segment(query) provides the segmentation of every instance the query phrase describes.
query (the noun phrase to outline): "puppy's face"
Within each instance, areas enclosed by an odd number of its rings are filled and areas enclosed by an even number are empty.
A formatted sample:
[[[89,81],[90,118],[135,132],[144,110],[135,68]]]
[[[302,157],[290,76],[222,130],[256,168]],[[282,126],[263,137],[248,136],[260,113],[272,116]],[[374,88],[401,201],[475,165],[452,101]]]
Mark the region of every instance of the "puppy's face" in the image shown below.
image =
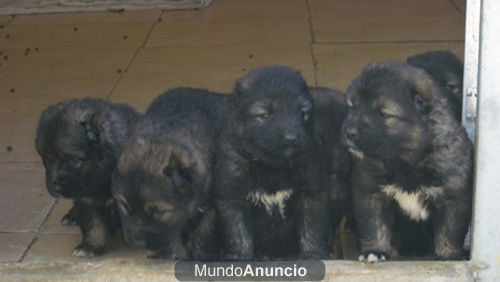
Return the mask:
[[[112,151],[104,145],[99,135],[99,128],[89,120],[88,122],[81,122],[57,116],[49,120],[41,121],[38,129],[35,147],[42,159],[46,173],[46,186],[50,194],[54,196],[62,196],[71,198],[80,197],[93,197],[103,194],[109,193],[110,178],[111,172],[114,167],[114,159]],[[47,116],[42,116],[43,120]]]
[[[429,77],[423,76],[421,71],[409,66],[402,69],[401,65],[386,64],[367,67],[349,88],[346,100],[349,107],[349,112],[343,123],[343,132],[342,141],[349,146],[350,153],[359,158],[368,157],[383,160],[398,158],[411,162],[417,161],[422,155],[428,145],[428,129],[425,119],[431,108],[420,88],[423,83],[428,83]]]
[[[270,67],[255,70],[237,83],[235,96],[233,100],[238,124],[238,134],[249,151],[263,159],[282,160],[293,156],[303,151],[311,141],[313,130],[313,100],[304,81],[299,72],[283,67]]]
[[[193,176],[192,169],[185,158],[179,154],[169,152],[165,155],[157,150],[143,150],[143,154],[139,157],[136,150],[128,145],[120,157],[117,170],[113,174],[112,192],[117,204],[122,221],[122,225],[126,241],[132,245],[143,246],[151,250],[158,250],[166,239],[176,235],[174,230],[178,230],[186,222],[194,208]]]

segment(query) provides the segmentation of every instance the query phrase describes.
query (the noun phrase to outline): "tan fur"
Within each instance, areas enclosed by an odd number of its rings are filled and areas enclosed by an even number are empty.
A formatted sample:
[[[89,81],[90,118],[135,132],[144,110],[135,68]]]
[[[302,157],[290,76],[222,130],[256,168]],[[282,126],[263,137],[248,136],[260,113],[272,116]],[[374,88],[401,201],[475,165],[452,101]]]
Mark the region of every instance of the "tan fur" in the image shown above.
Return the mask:
[[[422,187],[418,191],[411,193],[405,191],[401,188],[394,185],[383,185],[379,188],[388,196],[396,200],[401,208],[411,219],[416,221],[427,220],[429,216],[429,211],[427,206],[423,201],[429,199],[434,200],[444,195],[444,189],[441,187]]]
[[[247,199],[254,203],[256,205],[262,204],[270,215],[272,215],[274,206],[277,206],[280,214],[285,219],[284,211],[285,207],[285,202],[290,198],[293,193],[293,190],[280,190],[273,194],[265,193],[267,192],[259,192],[259,191],[251,193],[247,195]]]

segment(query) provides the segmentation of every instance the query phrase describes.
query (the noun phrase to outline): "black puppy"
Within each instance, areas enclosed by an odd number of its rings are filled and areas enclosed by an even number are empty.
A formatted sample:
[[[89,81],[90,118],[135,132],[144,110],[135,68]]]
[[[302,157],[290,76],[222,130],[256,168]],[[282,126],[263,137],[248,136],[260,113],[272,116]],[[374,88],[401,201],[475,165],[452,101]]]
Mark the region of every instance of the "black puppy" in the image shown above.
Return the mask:
[[[83,237],[82,243],[73,250],[73,256],[94,256],[102,254],[105,250],[108,233],[119,226],[119,219],[111,195],[111,175],[116,165],[116,159],[129,133],[130,129],[138,118],[138,114],[129,106],[109,103],[103,100],[87,98],[79,100],[73,100],[48,107],[42,114],[39,121],[35,145],[38,152],[42,158],[46,173],[46,185],[50,194],[56,197],[61,196],[74,199],[74,206],[62,220],[63,223],[70,223],[75,220],[80,227]]]
[[[134,128],[132,136],[120,155],[117,169],[113,177],[113,193],[118,205],[126,240],[131,244],[143,246],[152,251],[151,258],[178,259],[215,259],[219,252],[216,244],[215,215],[211,200],[212,186],[212,167],[214,155],[214,144],[223,123],[226,95],[212,93],[205,90],[185,88],[168,90],[152,102],[147,112]]]
[[[345,99],[345,94],[336,90],[320,87],[310,87],[309,91],[314,100],[315,131],[317,139],[326,153],[329,175],[333,185],[337,187],[336,192],[331,194],[333,206],[331,224],[333,232],[337,228],[343,215],[347,216],[347,224],[350,228],[352,223],[349,194],[350,188],[350,176],[352,169],[352,162],[347,147],[340,142],[342,134],[341,128],[348,111]]]
[[[462,257],[462,247],[471,213],[473,153],[472,146],[463,128],[453,116],[452,107],[448,104],[446,91],[422,70],[406,64],[389,62],[384,64],[371,64],[364,69],[361,75],[354,80],[347,92],[348,115],[343,124],[343,138],[354,158],[354,171],[352,177],[352,193],[353,207],[361,253],[359,260],[373,262],[388,260],[391,254],[391,244],[403,243],[402,249],[409,248],[434,251],[438,259],[458,259]],[[393,236],[393,232],[401,236]]]
[[[462,107],[463,72],[464,69],[462,61],[454,54],[449,51],[433,51],[415,55],[407,58],[407,63],[413,66],[423,69],[441,86],[447,89],[449,95],[447,95],[449,102],[452,106],[453,113],[457,120],[461,121]]]
[[[237,82],[233,94],[228,102],[228,124],[220,137],[215,169],[216,189],[215,202],[224,235],[225,251],[225,258],[239,260],[255,258],[257,255],[271,257],[299,256],[303,258],[324,258],[328,256],[327,241],[331,203],[329,201],[333,189],[329,182],[324,153],[320,149],[314,136],[313,100],[309,93],[307,85],[299,72],[283,66],[272,66],[254,70]]]

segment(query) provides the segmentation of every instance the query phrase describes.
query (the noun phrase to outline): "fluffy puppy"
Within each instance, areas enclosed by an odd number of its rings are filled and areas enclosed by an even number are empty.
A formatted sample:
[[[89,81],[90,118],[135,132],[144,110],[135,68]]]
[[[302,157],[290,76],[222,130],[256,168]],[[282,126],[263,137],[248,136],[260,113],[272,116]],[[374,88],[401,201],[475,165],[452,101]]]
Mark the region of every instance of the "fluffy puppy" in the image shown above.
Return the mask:
[[[439,260],[461,259],[463,243],[471,213],[473,150],[463,128],[453,116],[453,111],[446,98],[447,93],[424,71],[406,64],[387,62],[389,63],[368,65],[349,87],[346,99],[350,108],[343,125],[343,138],[354,158],[354,169],[352,177],[352,202],[361,254],[359,260],[373,262],[388,260],[391,254],[391,243],[402,242],[412,248],[424,248],[428,251],[433,250]],[[426,245],[425,238],[431,238],[430,244]],[[394,237],[392,232],[399,233],[399,238]]]
[[[411,65],[425,70],[435,81],[440,86],[446,88],[449,94],[447,97],[452,107],[453,114],[457,120],[461,121],[462,107],[463,73],[463,63],[456,55],[449,51],[433,51],[415,55],[407,58],[407,63]]]
[[[134,128],[132,136],[119,157],[117,169],[113,176],[113,195],[117,202],[125,236],[128,243],[145,247],[151,251],[150,258],[177,259],[215,259],[218,251],[215,239],[215,211],[212,206],[211,198],[212,184],[212,166],[214,155],[214,144],[220,130],[224,116],[225,95],[212,93],[205,90],[185,88],[168,90],[151,103],[147,112]]]
[[[224,258],[237,260],[252,259],[257,256],[274,257],[299,256],[303,258],[324,258],[328,256],[327,239],[331,204],[329,200],[332,187],[329,183],[324,155],[314,137],[313,99],[304,80],[298,71],[282,66],[272,66],[254,70],[237,82],[234,91],[228,102],[228,125],[223,131],[219,140],[215,170],[216,188],[215,201],[224,236]]]
[[[73,256],[94,256],[104,254],[108,234],[120,224],[111,195],[111,174],[116,165],[116,159],[129,133],[130,129],[138,118],[138,114],[130,106],[114,104],[98,99],[87,98],[60,103],[49,107],[42,113],[39,121],[35,143],[36,148],[43,161],[46,173],[46,186],[50,194],[56,197],[60,196],[73,199],[74,206],[67,215],[63,216],[62,223],[69,223],[76,221],[80,228],[83,236],[82,242],[73,251]]]

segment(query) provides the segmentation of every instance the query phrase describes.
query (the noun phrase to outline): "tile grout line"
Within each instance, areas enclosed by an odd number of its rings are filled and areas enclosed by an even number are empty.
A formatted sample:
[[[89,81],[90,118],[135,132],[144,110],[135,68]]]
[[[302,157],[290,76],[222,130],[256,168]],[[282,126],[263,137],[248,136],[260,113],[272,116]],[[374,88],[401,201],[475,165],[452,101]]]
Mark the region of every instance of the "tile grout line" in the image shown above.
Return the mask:
[[[397,44],[418,43],[456,43],[465,42],[465,40],[461,39],[452,39],[448,40],[404,40],[382,41],[348,41],[326,42],[317,42],[314,44],[323,45],[356,45],[383,44]]]
[[[11,15],[11,19],[6,22],[3,26],[4,26],[4,28],[8,26],[16,17],[16,15]]]
[[[313,42],[313,44],[322,45],[333,45],[366,44],[396,44],[419,43],[453,43],[466,42],[462,39],[451,39],[449,40],[406,40],[380,41],[348,41],[326,42]],[[181,45],[159,46],[145,46],[141,49],[165,49],[188,48],[197,48],[201,47],[222,48],[239,47],[248,45],[243,44],[239,45]],[[280,46],[280,44],[255,44],[254,46]]]
[[[139,48],[136,51],[129,62],[129,63],[125,69],[121,74],[112,88],[109,93],[105,100],[108,101],[121,80],[124,76],[129,70],[135,60],[141,49],[144,49],[147,42],[157,22],[161,19],[164,12],[165,11],[162,11],[159,16],[153,23],[143,42]]]
[[[462,9],[452,0],[448,0],[451,5],[462,15],[465,16],[464,10],[463,12]]]
[[[310,9],[309,1],[305,0],[306,7],[308,15],[308,21],[311,39],[310,46],[310,52],[312,60],[313,65],[314,83],[315,86],[318,86],[317,75],[316,70],[317,72],[317,64],[318,64],[314,55],[313,44],[316,43],[315,35],[313,27],[312,19],[312,15]]]
[[[30,250],[31,248],[38,239],[40,235],[42,230],[46,224],[48,219],[48,218],[54,209],[56,204],[57,204],[59,199],[56,198],[50,207],[48,212],[44,219],[37,230],[33,238],[28,245],[26,249],[23,253],[21,257],[17,262],[19,263],[22,262]]]
[[[174,45],[154,46],[144,46],[143,49],[165,49],[186,48],[198,48],[202,47],[217,48],[222,48],[239,47],[250,46],[247,44],[223,44],[217,45],[213,44],[213,45],[209,44],[207,45],[201,44],[197,44],[199,45]],[[257,44],[251,44],[251,46],[279,46],[279,44],[274,44],[270,43],[270,44],[263,43],[259,43]]]

